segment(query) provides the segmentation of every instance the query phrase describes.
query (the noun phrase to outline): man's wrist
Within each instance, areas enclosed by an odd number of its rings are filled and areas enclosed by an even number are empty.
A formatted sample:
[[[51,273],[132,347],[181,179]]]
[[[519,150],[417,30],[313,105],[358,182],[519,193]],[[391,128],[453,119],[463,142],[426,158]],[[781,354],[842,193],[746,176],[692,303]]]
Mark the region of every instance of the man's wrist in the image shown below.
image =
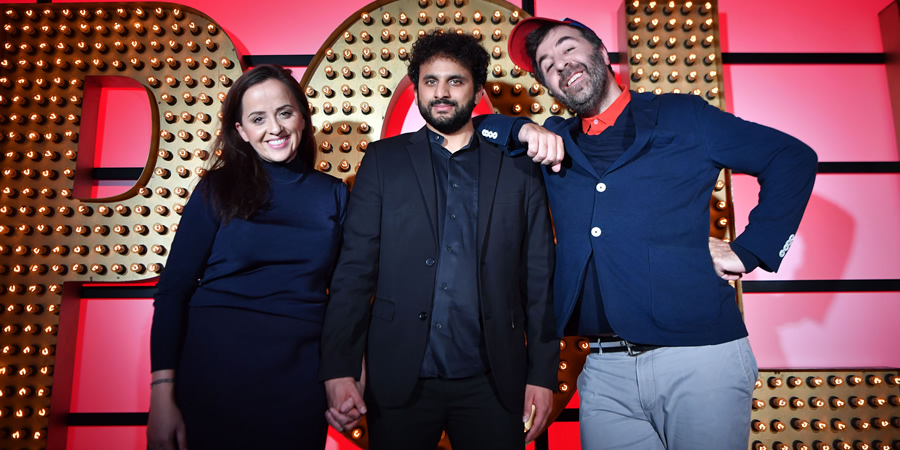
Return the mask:
[[[760,260],[751,252],[738,244],[732,242],[729,243],[732,250],[740,260],[744,267],[745,271],[744,273],[748,273],[760,266]]]
[[[528,124],[533,124],[534,122],[528,118],[524,117],[521,117],[516,119],[512,126],[511,133],[511,137],[514,147],[523,147],[524,143],[521,142],[519,138],[519,134],[524,126]]]

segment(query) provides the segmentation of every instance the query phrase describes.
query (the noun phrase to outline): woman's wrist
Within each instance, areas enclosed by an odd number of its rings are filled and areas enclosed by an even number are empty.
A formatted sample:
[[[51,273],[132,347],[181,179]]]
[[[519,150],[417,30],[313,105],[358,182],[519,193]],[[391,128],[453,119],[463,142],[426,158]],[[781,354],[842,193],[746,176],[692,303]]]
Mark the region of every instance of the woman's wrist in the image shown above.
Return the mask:
[[[175,381],[174,378],[162,378],[154,380],[150,383],[151,388],[163,384],[174,384]]]

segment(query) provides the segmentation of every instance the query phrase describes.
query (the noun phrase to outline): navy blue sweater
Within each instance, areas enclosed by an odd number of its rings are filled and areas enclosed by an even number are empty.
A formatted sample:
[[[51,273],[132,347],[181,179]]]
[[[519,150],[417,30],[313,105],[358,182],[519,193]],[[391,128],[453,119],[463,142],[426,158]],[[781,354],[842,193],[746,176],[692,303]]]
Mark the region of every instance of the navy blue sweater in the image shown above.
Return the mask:
[[[151,334],[151,365],[153,371],[176,368],[184,337],[189,307],[232,307],[280,315],[321,323],[324,317],[328,286],[340,245],[344,215],[349,193],[347,187],[337,178],[292,164],[285,165],[265,162],[270,178],[270,207],[245,220],[236,217],[226,224],[219,220],[206,196],[198,188],[185,206],[165,270],[159,281],[154,299],[154,313]]]

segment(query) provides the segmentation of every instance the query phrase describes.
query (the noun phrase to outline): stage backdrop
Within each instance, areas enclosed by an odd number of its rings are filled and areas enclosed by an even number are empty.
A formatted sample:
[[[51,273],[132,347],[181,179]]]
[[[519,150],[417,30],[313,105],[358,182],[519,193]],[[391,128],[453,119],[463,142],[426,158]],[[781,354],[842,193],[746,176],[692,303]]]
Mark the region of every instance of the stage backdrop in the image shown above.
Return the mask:
[[[156,117],[144,85],[127,81],[86,83],[84,105],[65,99],[17,99],[0,91],[4,152],[30,140],[38,150],[61,143],[79,151],[75,173],[30,174],[26,162],[43,158],[18,150],[3,155],[2,197],[0,299],[3,303],[0,366],[0,447],[40,448],[49,444],[71,449],[145,449],[143,419],[149,405],[149,331],[153,275],[165,265],[165,248],[125,249],[124,253],[147,255],[140,266],[96,266],[98,254],[114,256],[120,249],[87,244],[88,262],[69,269],[66,286],[21,283],[28,271],[54,273],[37,259],[55,251],[39,243],[43,230],[21,228],[22,217],[33,217],[35,212],[19,209],[25,200],[42,198],[41,184],[69,180],[71,192],[57,188],[56,197],[112,199],[106,203],[126,207],[130,215],[114,210],[56,212],[55,218],[73,217],[72,228],[87,226],[90,239],[118,232],[115,224],[145,217],[128,198],[158,196],[158,188],[166,189],[166,201],[150,202],[150,217],[164,217],[145,232],[170,243],[184,194],[177,189],[193,187],[216,121],[214,114],[162,119],[182,126],[168,136]],[[898,149],[890,88],[900,89],[890,78],[878,13],[897,4],[887,0],[835,1],[720,0],[716,3],[722,72],[719,76],[727,110],[743,118],[781,129],[812,145],[823,164],[808,209],[790,253],[777,275],[758,270],[745,277],[743,302],[750,338],[761,369],[791,371],[848,369],[863,374],[875,369],[900,367],[897,283],[900,267],[900,177],[897,173]],[[180,3],[205,15],[203,29],[121,31],[95,29],[98,39],[86,39],[88,46],[115,32],[137,38],[152,53],[154,44],[172,49],[171,38],[181,43],[194,34],[200,53],[214,55],[211,62],[197,56],[194,64],[207,64],[219,75],[210,80],[156,79],[158,86],[170,86],[176,98],[159,103],[160,113],[179,102],[215,111],[221,102],[214,93],[205,98],[190,89],[206,87],[222,93],[243,69],[268,61],[290,66],[300,81],[308,65],[328,64],[315,56],[332,35],[368,11],[375,22],[383,21],[382,11],[362,0],[322,3],[264,0],[243,4],[198,0]],[[393,117],[376,108],[370,113],[350,109],[378,132],[360,133],[342,154],[340,131],[319,131],[316,137],[333,145],[320,160],[320,169],[345,178],[352,176],[361,155],[360,142],[422,126],[408,93],[377,91],[403,77],[401,57],[382,61],[380,35],[373,38],[373,98],[395,99]],[[3,9],[5,28],[3,58],[15,63],[26,59],[33,67],[0,67],[0,82],[10,91],[24,78],[32,95],[57,82],[36,62],[53,51],[20,45],[32,35],[23,25],[40,22],[44,8],[60,11],[62,1],[52,3],[12,2]],[[573,17],[596,30],[612,53],[627,54],[622,1],[572,0],[537,0],[500,5],[506,21],[515,10],[556,18]],[[80,135],[33,136],[14,130],[45,130],[55,118],[32,118],[17,109],[38,111],[49,103],[92,111],[76,124]],[[759,192],[753,177],[734,176],[734,224],[739,233]],[[539,445],[555,449],[578,448],[578,428],[569,409]],[[24,400],[49,395],[53,391],[50,430],[20,424],[48,413],[46,409],[18,407]],[[55,296],[64,309],[42,306],[36,313],[25,299],[33,286]],[[451,11],[455,0],[407,0],[411,30],[418,29],[417,12],[444,2]],[[95,20],[100,2],[86,6],[71,4],[73,34],[81,21]],[[310,101],[321,110],[327,102],[340,113],[345,95],[316,91]],[[116,54],[111,48],[71,49],[66,54],[96,68],[89,53]],[[163,70],[185,71],[183,57],[198,50],[180,47],[179,62],[155,61]],[[28,333],[61,340],[52,346],[18,344]],[[328,450],[356,448],[344,437],[331,432]],[[149,145],[156,138],[173,148],[184,147],[188,154],[158,152]],[[171,162],[171,169],[140,174],[159,160]],[[141,4],[109,3],[107,15],[120,7],[132,10]],[[485,45],[506,51],[505,35]],[[129,283],[108,284],[121,269]],[[70,157],[63,151],[44,155],[43,161]],[[29,363],[28,352],[45,353],[39,363]],[[20,6],[29,4],[39,17],[32,19]],[[24,192],[20,184],[30,179],[35,192]],[[377,68],[390,62],[393,71],[379,75]],[[152,177],[152,194],[138,191]],[[490,11],[485,10],[485,31],[491,32]],[[157,13],[152,5],[142,12],[150,18]],[[89,283],[91,272],[104,283]],[[57,11],[56,23],[68,23]]]

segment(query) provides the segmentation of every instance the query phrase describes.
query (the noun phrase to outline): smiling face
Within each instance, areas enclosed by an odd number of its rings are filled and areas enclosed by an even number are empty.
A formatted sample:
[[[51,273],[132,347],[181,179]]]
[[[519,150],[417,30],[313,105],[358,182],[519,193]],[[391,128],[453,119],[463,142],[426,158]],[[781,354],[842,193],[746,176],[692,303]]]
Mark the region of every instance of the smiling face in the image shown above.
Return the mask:
[[[287,87],[282,82],[275,79],[268,79],[247,89],[242,99],[240,121],[234,125],[245,142],[248,142],[262,159],[272,162],[289,162],[295,158],[302,138],[305,122],[300,111],[300,106]]]
[[[448,134],[458,131],[471,120],[471,115],[483,92],[480,86],[475,86],[470,70],[453,60],[440,57],[436,57],[421,65],[416,97],[419,110],[428,125],[441,133]]]
[[[581,117],[588,117],[598,114],[608,87],[610,77],[607,68],[609,63],[606,51],[601,48],[595,50],[592,44],[585,39],[579,30],[568,26],[559,26],[549,31],[537,48],[535,55],[536,70],[540,70],[544,78],[545,84],[555,97]]]

